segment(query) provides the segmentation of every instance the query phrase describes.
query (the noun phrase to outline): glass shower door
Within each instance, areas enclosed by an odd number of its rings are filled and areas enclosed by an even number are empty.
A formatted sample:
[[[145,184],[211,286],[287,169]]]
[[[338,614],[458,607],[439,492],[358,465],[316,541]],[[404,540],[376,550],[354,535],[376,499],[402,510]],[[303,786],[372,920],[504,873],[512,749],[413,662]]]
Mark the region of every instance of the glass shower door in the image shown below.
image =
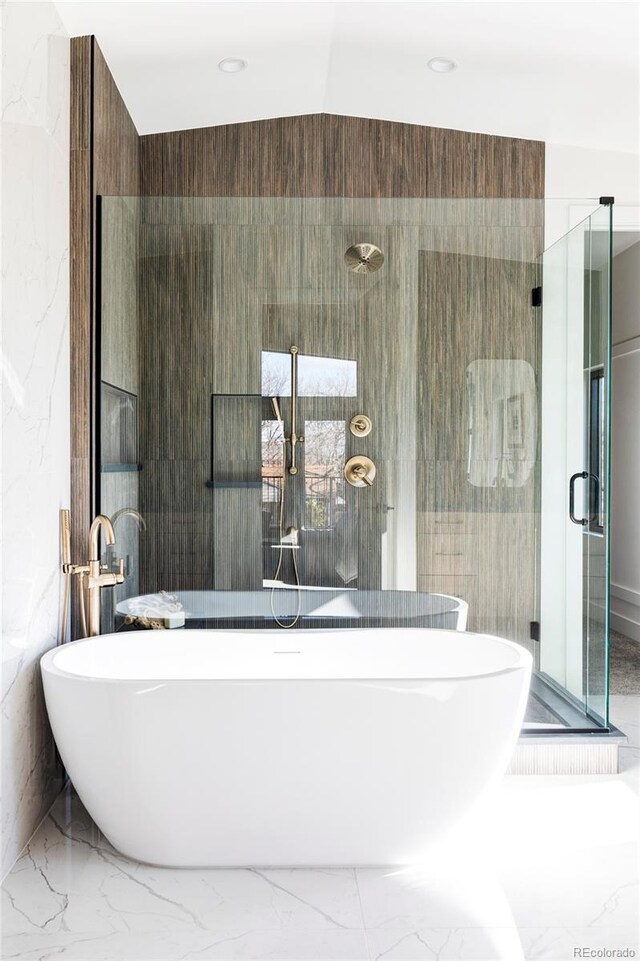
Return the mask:
[[[571,705],[583,714],[584,727],[608,724],[609,536],[609,435],[611,320],[611,206],[602,206],[544,253],[541,260],[541,274],[543,322],[541,587],[540,662],[541,674],[568,694]]]

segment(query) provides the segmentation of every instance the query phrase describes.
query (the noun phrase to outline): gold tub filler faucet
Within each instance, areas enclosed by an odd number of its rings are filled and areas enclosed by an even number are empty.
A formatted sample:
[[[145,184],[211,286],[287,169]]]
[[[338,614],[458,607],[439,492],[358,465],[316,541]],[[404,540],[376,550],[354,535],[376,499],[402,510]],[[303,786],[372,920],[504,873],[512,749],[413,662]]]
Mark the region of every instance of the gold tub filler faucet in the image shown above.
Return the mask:
[[[70,577],[74,575],[80,577],[80,608],[83,636],[96,636],[100,634],[100,590],[105,587],[115,586],[124,582],[124,562],[120,558],[117,571],[111,571],[100,562],[100,529],[104,531],[105,539],[108,546],[115,545],[115,536],[112,524],[108,517],[102,514],[97,515],[93,521],[89,532],[88,549],[89,558],[86,564],[72,564],[70,560],[70,511],[61,509],[62,570],[66,576],[62,634],[62,642],[66,641],[66,618],[68,602],[68,589]]]

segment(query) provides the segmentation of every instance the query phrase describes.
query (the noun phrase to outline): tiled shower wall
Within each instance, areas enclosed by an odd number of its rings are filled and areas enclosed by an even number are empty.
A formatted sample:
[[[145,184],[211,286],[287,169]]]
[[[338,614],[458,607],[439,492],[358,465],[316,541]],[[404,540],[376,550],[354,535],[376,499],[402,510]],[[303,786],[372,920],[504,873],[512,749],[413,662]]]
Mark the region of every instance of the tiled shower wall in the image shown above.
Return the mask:
[[[52,2],[10,3],[2,4],[2,280],[3,284],[2,331],[3,419],[2,443],[3,589],[2,628],[2,875],[7,871],[53,801],[60,784],[52,737],[45,712],[39,670],[39,657],[56,643],[59,633],[60,594],[58,508],[69,506],[69,391],[68,258],[69,108],[69,42]]]
[[[209,401],[260,397],[260,352],[298,344],[302,355],[352,357],[358,369],[358,394],[345,401],[346,418],[362,409],[376,426],[365,442],[356,440],[344,455],[366,452],[378,466],[376,485],[364,496],[350,535],[361,590],[397,589],[452,594],[469,601],[469,628],[503,635],[531,647],[530,624],[537,616],[538,497],[539,479],[536,372],[539,368],[539,327],[530,303],[542,233],[541,200],[416,200],[144,198],[139,282],[140,346],[141,502],[149,527],[141,547],[142,590],[257,590],[270,571],[263,564],[260,490],[249,484],[207,486],[212,470],[211,448],[214,436],[221,468],[244,456],[250,476],[260,477],[260,456],[243,435],[256,415],[243,408],[234,427],[221,430]],[[495,444],[505,442],[502,422],[485,431],[481,405],[473,407],[475,484],[469,477],[470,371],[489,369],[484,378],[509,377],[508,397],[522,402],[517,441],[522,455],[509,462],[522,476],[493,478]],[[306,540],[299,555],[304,583],[332,585],[341,559],[340,539],[332,532],[322,558]],[[351,242],[365,236],[385,253],[385,269],[370,277],[346,271],[342,254]],[[384,508],[389,500],[404,522],[390,523]],[[384,575],[379,548],[384,533],[387,562]],[[483,389],[492,395],[498,388],[487,380]]]
[[[137,269],[139,222],[139,200],[135,197],[110,197],[101,203],[98,227],[101,236],[100,291],[100,334],[101,376],[103,391],[100,420],[101,458],[100,511],[110,517],[114,526],[117,544],[114,551],[103,554],[103,560],[113,568],[116,558],[124,560],[125,582],[114,590],[102,592],[102,632],[114,629],[115,607],[120,600],[139,594],[139,553],[140,533],[137,522],[130,512],[139,510],[139,490],[137,420],[139,388],[139,362],[137,312]],[[129,413],[122,417],[123,408]]]

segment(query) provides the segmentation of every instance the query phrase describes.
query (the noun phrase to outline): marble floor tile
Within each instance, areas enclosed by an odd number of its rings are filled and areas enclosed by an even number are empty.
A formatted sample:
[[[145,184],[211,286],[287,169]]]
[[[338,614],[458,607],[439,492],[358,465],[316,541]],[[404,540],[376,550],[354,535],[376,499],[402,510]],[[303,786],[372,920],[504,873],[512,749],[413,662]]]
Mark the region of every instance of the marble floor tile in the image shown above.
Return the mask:
[[[347,932],[362,927],[355,872],[351,869],[319,870],[248,869],[212,870],[179,870],[134,863],[117,853],[98,831],[75,795],[61,797],[3,885],[5,934],[29,930],[79,932],[214,930],[229,937],[253,929],[281,928],[283,924],[305,930],[317,928]]]
[[[453,959],[464,959],[470,961],[525,961],[517,929],[465,928],[424,928],[409,929],[403,933],[387,931],[367,931],[371,960],[390,961],[449,961]]]
[[[619,770],[622,780],[640,796],[640,696],[612,695],[610,699],[610,721],[628,737],[628,743],[619,747]]]
[[[448,859],[446,850],[432,864],[406,870],[358,868],[357,873],[365,929],[380,931],[435,928],[516,927],[512,912],[501,885],[490,866],[484,866],[475,859],[461,858],[454,852]]]
[[[609,702],[609,712],[612,723],[628,736],[630,747],[640,747],[640,696],[611,695]]]
[[[601,951],[605,949],[612,951],[627,949],[635,953],[627,956],[637,958],[640,952],[637,928],[632,925],[623,927],[615,926],[611,927],[605,926],[580,928],[562,927],[524,928],[518,929],[525,961],[574,961],[576,949],[589,949],[593,951]]]
[[[223,936],[214,931],[204,933],[138,934],[117,932],[104,936],[73,936],[67,935],[13,936],[5,939],[3,961],[55,961],[61,959],[72,961],[237,961],[329,961],[370,961],[366,935],[363,931],[321,931],[315,930],[293,933],[284,926],[279,930],[250,930],[235,936]]]

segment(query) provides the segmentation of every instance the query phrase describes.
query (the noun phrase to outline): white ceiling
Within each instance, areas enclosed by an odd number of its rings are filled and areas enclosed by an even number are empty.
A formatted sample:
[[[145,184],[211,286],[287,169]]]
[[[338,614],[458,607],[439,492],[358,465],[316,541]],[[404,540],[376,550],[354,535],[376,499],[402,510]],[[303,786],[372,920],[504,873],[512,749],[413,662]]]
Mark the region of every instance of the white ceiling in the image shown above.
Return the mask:
[[[366,2],[219,2],[215,0],[59,1],[56,5],[71,36],[95,33],[140,134],[316,112],[337,113],[470,130],[608,150],[637,152],[639,137],[639,6],[637,2]],[[435,74],[425,66],[434,55],[456,59],[460,68],[451,74]],[[250,67],[240,74],[223,74],[216,66],[225,57],[243,57]]]

